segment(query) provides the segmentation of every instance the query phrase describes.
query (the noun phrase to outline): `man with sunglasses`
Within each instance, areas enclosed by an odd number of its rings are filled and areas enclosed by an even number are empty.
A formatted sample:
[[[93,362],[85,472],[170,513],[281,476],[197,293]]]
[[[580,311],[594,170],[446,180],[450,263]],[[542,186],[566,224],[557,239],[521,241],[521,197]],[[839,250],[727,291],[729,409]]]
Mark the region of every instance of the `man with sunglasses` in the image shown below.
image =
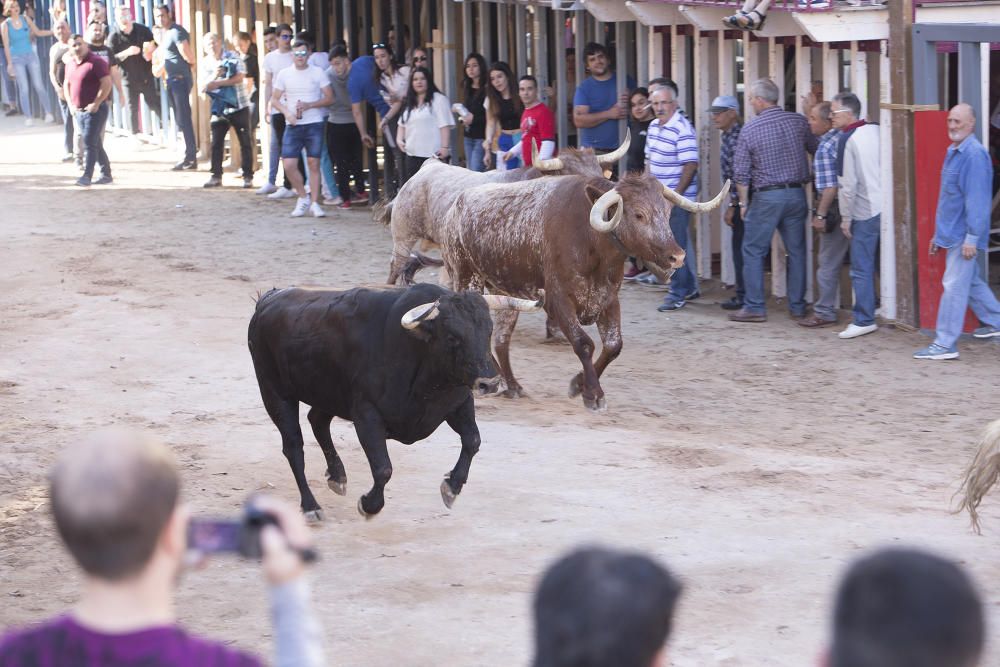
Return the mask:
[[[291,49],[293,34],[292,28],[286,24],[281,24],[276,27],[277,48],[266,54],[263,61],[264,75],[265,122],[271,124],[269,175],[268,182],[255,193],[267,195],[269,199],[283,199],[295,196],[286,172],[282,187],[276,187],[276,182],[281,148],[285,125],[285,117],[270,104],[273,93],[273,82],[276,75],[282,70],[293,65]]]
[[[331,84],[324,71],[309,64],[310,48],[308,42],[300,39],[292,43],[293,65],[280,71],[273,82],[273,92],[270,101],[272,108],[283,114],[286,125],[282,140],[281,153],[285,173],[299,199],[292,213],[291,217],[302,217],[308,211],[315,217],[325,217],[325,212],[320,205],[321,184],[320,161],[322,152],[327,108],[333,101]],[[296,167],[303,149],[306,153],[311,196],[305,191],[305,180]]]
[[[162,61],[166,76],[166,85],[178,128],[183,134],[185,145],[184,158],[172,168],[176,171],[197,169],[197,146],[190,103],[190,95],[193,85],[192,68],[195,62],[195,58],[191,43],[190,35],[184,27],[175,23],[170,6],[162,4],[157,8],[159,25],[161,29],[159,50],[162,54]]]

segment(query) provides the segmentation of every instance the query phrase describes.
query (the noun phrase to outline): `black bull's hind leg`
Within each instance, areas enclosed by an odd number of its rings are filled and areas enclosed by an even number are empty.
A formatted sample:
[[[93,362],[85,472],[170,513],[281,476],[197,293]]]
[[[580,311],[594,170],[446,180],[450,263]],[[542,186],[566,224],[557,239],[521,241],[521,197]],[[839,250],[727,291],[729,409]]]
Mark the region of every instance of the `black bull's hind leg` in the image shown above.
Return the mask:
[[[620,318],[620,304],[616,297],[601,314],[598,319],[597,325],[602,341],[602,351],[594,367],[597,379],[601,377],[608,365],[620,355],[623,346],[621,333]],[[570,384],[570,396],[573,397],[582,393],[581,384],[584,380],[584,373],[582,372],[574,377]],[[606,409],[606,401],[598,379],[598,389],[599,397],[596,409]],[[586,394],[584,400],[586,404]]]
[[[447,417],[447,423],[461,437],[462,449],[458,460],[454,468],[446,476],[440,488],[443,501],[447,507],[451,508],[455,499],[461,491],[468,478],[471,461],[479,449],[481,439],[475,419],[474,399],[471,395],[457,410]]]
[[[354,424],[360,443],[368,459],[373,478],[373,488],[359,498],[358,511],[367,519],[380,512],[384,505],[384,489],[392,474],[392,468],[386,445],[386,429],[376,409],[371,406],[363,406],[358,411]]]
[[[282,436],[282,450],[290,466],[300,493],[301,508],[307,518],[318,520],[322,519],[322,511],[308,485],[304,469],[304,444],[298,417],[298,401],[294,400],[284,399],[262,385],[262,397],[267,411]]]
[[[334,446],[329,429],[333,416],[320,411],[314,407],[308,412],[308,419],[312,427],[313,433],[323,452],[327,462],[327,476],[329,488],[339,495],[346,495],[346,472],[343,464]]]

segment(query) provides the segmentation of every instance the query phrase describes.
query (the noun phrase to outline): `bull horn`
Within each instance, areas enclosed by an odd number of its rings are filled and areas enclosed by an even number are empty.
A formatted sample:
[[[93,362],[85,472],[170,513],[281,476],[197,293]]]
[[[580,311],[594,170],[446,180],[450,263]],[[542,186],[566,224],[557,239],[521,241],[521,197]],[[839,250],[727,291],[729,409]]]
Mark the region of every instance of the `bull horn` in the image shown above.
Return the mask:
[[[564,166],[562,161],[559,157],[544,159],[538,158],[538,148],[534,140],[531,141],[532,166],[541,171],[555,171],[562,170]]]
[[[590,214],[590,223],[593,228],[599,232],[606,233],[615,230],[621,221],[622,217],[623,202],[621,196],[617,193],[615,189],[611,189],[596,200],[592,206]],[[605,220],[604,217],[608,209],[618,203],[617,211],[610,220]]]
[[[597,156],[598,163],[602,165],[612,165],[622,159],[626,154],[630,145],[630,129],[627,129],[625,139],[619,148],[609,153]]]
[[[436,318],[439,313],[438,308],[439,302],[435,302],[425,303],[408,310],[401,319],[401,324],[403,328],[410,330],[417,328],[421,322],[428,321]]]
[[[728,179],[722,189],[716,197],[710,201],[702,203],[693,202],[667,186],[663,185],[664,194],[665,198],[685,210],[697,213],[707,212],[717,208],[728,195],[730,190],[731,184]]]
[[[543,304],[543,299],[535,300],[523,299],[502,295],[493,295],[487,294],[482,296],[491,310],[501,310],[505,309],[516,310],[520,312],[536,312],[542,308]]]

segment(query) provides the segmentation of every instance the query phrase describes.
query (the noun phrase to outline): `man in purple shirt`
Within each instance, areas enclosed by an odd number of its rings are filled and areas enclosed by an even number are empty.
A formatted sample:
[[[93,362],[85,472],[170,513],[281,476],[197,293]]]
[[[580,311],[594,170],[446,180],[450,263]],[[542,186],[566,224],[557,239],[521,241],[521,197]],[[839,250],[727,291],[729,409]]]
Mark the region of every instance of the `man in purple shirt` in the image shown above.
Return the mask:
[[[165,446],[141,435],[124,431],[103,433],[69,448],[60,458],[50,478],[50,503],[55,525],[67,549],[83,571],[83,588],[78,602],[70,612],[42,624],[6,635],[0,642],[0,667],[177,667],[195,665],[206,667],[245,667],[261,665],[259,659],[216,642],[194,637],[176,625],[174,593],[188,546],[189,508],[179,502],[180,482],[171,454]],[[304,564],[299,554],[311,546],[311,536],[301,514],[293,506],[273,498],[256,497],[254,507],[277,520],[278,526],[268,525],[261,530],[262,565],[270,585],[276,665],[303,665],[318,667],[324,663],[316,624],[308,612],[308,592],[303,577]]]
[[[803,319],[806,309],[805,295],[806,279],[805,224],[808,211],[803,184],[811,179],[806,153],[815,153],[818,141],[812,133],[804,116],[778,108],[779,90],[770,79],[759,79],[750,86],[749,103],[758,115],[744,127],[740,134],[734,159],[734,180],[737,185],[740,209],[745,212],[744,221],[743,265],[745,292],[743,308],[729,315],[730,320],[740,322],[766,322],[763,261],[770,247],[774,231],[778,230],[788,253],[788,295],[791,318]],[[753,203],[749,205],[751,186],[753,190]]]

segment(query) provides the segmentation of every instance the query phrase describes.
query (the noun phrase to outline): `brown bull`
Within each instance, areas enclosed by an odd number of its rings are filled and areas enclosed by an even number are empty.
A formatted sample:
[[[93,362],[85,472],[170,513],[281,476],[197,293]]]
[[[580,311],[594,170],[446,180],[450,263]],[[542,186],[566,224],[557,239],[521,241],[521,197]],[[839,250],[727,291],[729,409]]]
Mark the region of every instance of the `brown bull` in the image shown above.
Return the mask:
[[[396,198],[376,211],[375,220],[390,226],[393,237],[393,248],[387,284],[395,284],[400,277],[414,245],[420,239],[439,244],[442,236],[442,224],[448,211],[459,194],[475,186],[492,183],[508,183],[534,179],[547,175],[559,175],[574,174],[586,176],[602,177],[604,167],[616,163],[627,152],[630,142],[628,134],[621,147],[612,153],[598,156],[590,149],[565,149],[560,157],[541,162],[544,171],[534,167],[524,167],[508,171],[493,171],[482,173],[443,163],[435,159],[428,159],[420,169],[400,190]]]
[[[623,264],[627,255],[639,257],[664,280],[669,271],[682,265],[684,253],[671,234],[668,221],[672,203],[698,212],[715,208],[728,193],[728,182],[713,202],[697,205],[665,187],[648,174],[629,174],[616,184],[603,178],[564,176],[506,184],[487,184],[464,191],[456,199],[443,225],[442,254],[453,275],[454,285],[476,284],[493,292],[518,296],[536,295],[545,290],[545,308],[572,345],[584,369],[570,381],[570,397],[582,394],[585,407],[596,410],[607,406],[598,378],[622,350],[619,298]],[[516,322],[516,314],[496,318],[494,336],[497,361],[508,388],[505,395],[515,397],[523,393],[512,372],[509,357],[509,341]],[[594,343],[582,327],[596,323],[604,346],[597,361],[593,361]]]

